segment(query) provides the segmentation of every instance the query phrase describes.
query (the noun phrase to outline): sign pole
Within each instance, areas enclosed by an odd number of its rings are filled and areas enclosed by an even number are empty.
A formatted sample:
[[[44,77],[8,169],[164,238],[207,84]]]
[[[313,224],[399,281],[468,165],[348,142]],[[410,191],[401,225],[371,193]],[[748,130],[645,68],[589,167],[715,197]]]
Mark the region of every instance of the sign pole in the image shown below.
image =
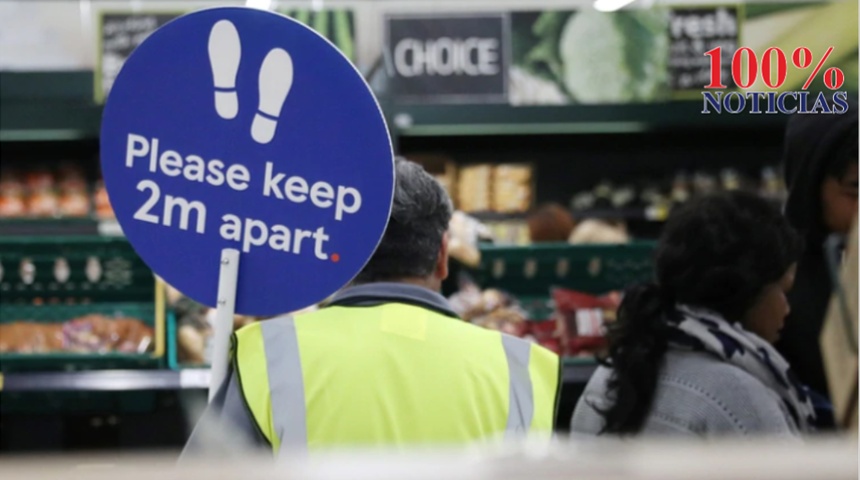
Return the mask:
[[[208,399],[210,403],[227,375],[227,369],[229,361],[229,343],[233,328],[235,308],[239,261],[239,251],[235,249],[222,249],[221,254],[216,315],[215,319],[214,332],[211,354],[211,373]]]

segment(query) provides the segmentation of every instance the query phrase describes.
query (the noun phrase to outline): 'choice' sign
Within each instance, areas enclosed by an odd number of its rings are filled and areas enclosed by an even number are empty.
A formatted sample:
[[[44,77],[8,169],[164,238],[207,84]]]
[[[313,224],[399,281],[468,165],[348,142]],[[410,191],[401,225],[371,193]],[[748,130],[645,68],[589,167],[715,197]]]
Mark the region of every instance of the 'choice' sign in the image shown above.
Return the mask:
[[[506,101],[506,76],[508,67],[506,34],[507,22],[505,15],[481,15],[472,16],[388,16],[386,23],[386,52],[393,93],[399,98],[412,100],[472,102],[477,101]]]

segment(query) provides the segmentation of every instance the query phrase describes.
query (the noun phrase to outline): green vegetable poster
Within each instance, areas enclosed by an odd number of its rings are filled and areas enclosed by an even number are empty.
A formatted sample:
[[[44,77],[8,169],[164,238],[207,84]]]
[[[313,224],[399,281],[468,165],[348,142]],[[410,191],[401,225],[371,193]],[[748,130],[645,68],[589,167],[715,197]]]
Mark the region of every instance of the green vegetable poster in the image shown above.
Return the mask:
[[[654,8],[605,13],[590,9],[574,11],[517,12],[511,13],[512,64],[509,74],[509,100],[512,105],[609,104],[664,101],[670,97],[668,68],[669,48],[669,9]]]
[[[772,89],[764,84],[764,78],[759,68],[758,79],[749,89],[760,91],[799,91],[829,48],[834,48],[816,77],[809,87],[810,92],[827,90],[823,82],[825,69],[832,67],[839,68],[844,74],[844,85],[840,90],[858,92],[858,0],[847,0],[833,2],[814,2],[783,4],[763,3],[752,3],[745,6],[746,18],[742,28],[742,45],[749,47],[761,57],[768,48],[774,47],[783,51],[787,58],[786,80],[778,89]],[[801,47],[809,48],[812,57],[808,67],[802,69],[795,66],[792,58],[794,50]]]
[[[844,90],[858,91],[858,1],[842,0],[834,2],[725,4],[658,7],[604,13],[592,9],[511,13],[511,43],[512,59],[509,71],[509,103],[517,105],[614,104],[659,102],[680,99],[699,98],[711,75],[710,58],[704,53],[719,46],[723,51],[720,67],[722,80],[730,89],[736,88],[732,73],[732,56],[738,48],[746,46],[758,55],[759,68],[757,79],[747,90],[760,91],[799,91],[826,50],[833,48],[824,68],[837,67],[845,74]],[[771,46],[780,49],[788,58],[786,81],[776,90],[765,85],[761,66],[762,56]],[[808,48],[814,61],[809,68],[798,68],[791,63],[792,53],[799,47]],[[824,90],[823,75],[818,75],[808,90]]]

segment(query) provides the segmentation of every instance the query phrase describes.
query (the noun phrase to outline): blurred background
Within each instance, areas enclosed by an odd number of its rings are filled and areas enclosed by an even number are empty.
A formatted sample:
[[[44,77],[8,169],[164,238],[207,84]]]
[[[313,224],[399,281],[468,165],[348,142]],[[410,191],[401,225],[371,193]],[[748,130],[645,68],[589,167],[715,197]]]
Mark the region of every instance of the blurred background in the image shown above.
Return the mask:
[[[671,209],[698,195],[721,190],[749,190],[780,204],[786,195],[780,164],[786,116],[779,114],[703,114],[702,86],[709,81],[710,64],[704,52],[721,45],[725,50],[809,47],[817,55],[834,45],[828,64],[845,72],[844,90],[855,96],[858,88],[858,2],[726,1],[503,0],[123,1],[5,1],[0,2],[0,428],[0,453],[168,450],[180,449],[205,402],[213,312],[155,278],[130,247],[115,221],[99,172],[99,129],[102,105],[126,57],[155,29],[181,14],[211,6],[246,5],[280,12],[308,25],[332,41],[353,62],[374,90],[386,117],[396,152],[424,165],[448,189],[458,211],[451,224],[452,274],[443,291],[466,321],[531,339],[564,356],[563,390],[557,429],[565,434],[575,402],[596,365],[593,356],[604,347],[603,326],[612,321],[624,286],[650,278],[652,247]],[[456,60],[450,38],[480,38],[479,54]],[[807,75],[791,74],[780,90],[799,90]],[[235,327],[261,319],[236,316]],[[829,91],[819,80],[809,90]],[[734,90],[726,62],[724,81]]]

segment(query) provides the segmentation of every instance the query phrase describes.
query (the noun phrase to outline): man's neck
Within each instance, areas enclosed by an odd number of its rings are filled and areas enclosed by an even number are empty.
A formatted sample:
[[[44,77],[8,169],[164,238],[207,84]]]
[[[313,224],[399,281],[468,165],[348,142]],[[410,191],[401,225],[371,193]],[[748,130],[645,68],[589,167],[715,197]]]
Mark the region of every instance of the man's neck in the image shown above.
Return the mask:
[[[383,281],[386,283],[400,283],[422,287],[437,293],[441,292],[441,281],[433,278],[428,278],[410,277],[408,278],[391,279]]]

